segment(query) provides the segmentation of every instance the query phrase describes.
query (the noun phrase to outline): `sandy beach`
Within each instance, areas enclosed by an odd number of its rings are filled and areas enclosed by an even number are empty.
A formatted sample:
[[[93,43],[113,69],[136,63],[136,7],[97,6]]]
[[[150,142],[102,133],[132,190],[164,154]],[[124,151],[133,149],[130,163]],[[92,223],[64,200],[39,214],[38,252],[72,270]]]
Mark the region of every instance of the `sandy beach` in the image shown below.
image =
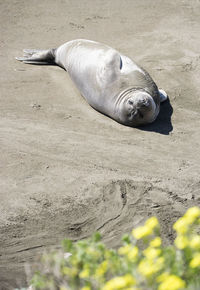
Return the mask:
[[[8,290],[18,287],[26,286],[29,278],[25,270],[46,250],[60,247],[60,243],[63,238],[69,238],[75,241],[88,237],[97,230],[102,234],[104,242],[111,247],[119,246],[121,236],[153,215],[157,216],[161,224],[163,239],[167,245],[175,236],[170,226],[191,206],[200,204],[200,37],[200,0],[152,0],[81,0],[41,0],[0,0],[0,45],[1,49],[0,96],[0,255],[0,290]],[[150,73],[159,88],[163,88],[169,94],[169,100],[161,105],[161,110],[157,119],[153,124],[140,128],[132,128],[121,125],[91,108],[82,97],[65,71],[57,66],[33,66],[20,63],[15,60],[15,56],[21,56],[23,48],[54,48],[65,42],[77,38],[90,39],[105,43],[133,59]]]

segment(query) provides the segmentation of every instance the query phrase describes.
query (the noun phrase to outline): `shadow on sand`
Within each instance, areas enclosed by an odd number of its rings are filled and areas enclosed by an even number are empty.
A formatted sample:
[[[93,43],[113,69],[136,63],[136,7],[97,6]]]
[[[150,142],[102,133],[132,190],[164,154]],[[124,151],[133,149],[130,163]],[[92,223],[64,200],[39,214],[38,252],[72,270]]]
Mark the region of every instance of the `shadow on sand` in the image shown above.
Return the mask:
[[[140,130],[154,132],[159,133],[165,135],[169,135],[170,132],[173,131],[173,127],[171,121],[171,117],[173,113],[173,108],[171,105],[169,98],[163,103],[161,103],[160,108],[160,112],[156,120],[151,124],[146,125],[142,127],[139,127]]]

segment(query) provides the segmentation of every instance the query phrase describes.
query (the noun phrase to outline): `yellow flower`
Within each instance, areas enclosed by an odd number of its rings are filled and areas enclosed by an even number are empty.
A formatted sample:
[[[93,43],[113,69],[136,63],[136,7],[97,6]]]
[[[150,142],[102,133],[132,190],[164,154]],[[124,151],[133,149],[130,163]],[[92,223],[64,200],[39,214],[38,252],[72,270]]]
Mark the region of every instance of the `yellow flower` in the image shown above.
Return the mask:
[[[162,243],[162,241],[160,237],[158,237],[154,238],[150,243],[150,246],[153,247],[160,247]]]
[[[157,227],[159,227],[159,223],[157,218],[154,216],[150,218],[145,222],[145,225],[152,230],[156,228]]]
[[[129,244],[127,245],[126,245],[120,248],[119,249],[118,251],[119,255],[126,255],[130,261],[136,260],[135,259],[138,255],[139,250],[138,249],[135,245],[133,248],[133,246]]]
[[[163,257],[159,257],[156,261],[157,262],[154,262],[159,269],[161,269],[164,264],[165,261]]]
[[[99,253],[96,249],[92,248],[88,248],[87,251],[87,255],[90,255],[93,259],[97,259],[96,260],[100,258],[100,251]]]
[[[178,249],[182,249],[181,250],[187,247],[189,243],[188,239],[186,239],[188,238],[182,235],[179,236],[177,236],[177,237],[174,242],[174,243]]]
[[[96,271],[95,275],[98,277],[99,277],[103,276],[106,272],[108,268],[108,261],[103,261],[99,266]]]
[[[136,259],[138,255],[139,250],[138,249],[135,245],[129,252],[127,255],[129,260],[132,261]]]
[[[106,257],[104,258],[109,260],[112,256],[112,255],[111,251],[106,249],[105,252],[104,256]]]
[[[177,290],[185,288],[186,285],[184,280],[183,280],[177,276],[173,275],[167,275],[166,279],[164,279],[164,281],[159,285],[158,290]]]
[[[132,275],[128,274],[126,274],[126,275],[118,277],[116,277],[110,280],[106,283],[102,289],[103,290],[108,290],[125,289],[123,288],[127,287],[131,286],[135,284],[135,280]]]
[[[174,223],[173,228],[175,231],[176,229],[176,232],[180,234],[184,234],[188,231],[188,227],[190,223],[189,219],[185,218],[186,217],[182,217],[180,218]]]
[[[62,272],[64,275],[68,275],[71,269],[72,268],[64,267],[62,268]]]
[[[65,287],[65,286],[61,286],[60,285],[59,290],[68,290],[70,289]]]
[[[193,258],[190,262],[189,266],[192,268],[195,268],[200,266],[200,253],[196,253],[198,254],[195,254]]]
[[[194,235],[189,243],[190,247],[194,249],[200,249],[200,236],[199,235],[195,235],[195,237]]]
[[[149,247],[147,248],[143,251],[143,252],[145,256],[149,259],[153,259],[152,260],[156,258],[160,255],[161,251],[160,249],[157,249]]]
[[[149,260],[144,259],[146,260],[142,260],[139,265],[138,268],[139,272],[145,276],[151,276],[154,272],[153,263],[148,261]]]
[[[200,208],[198,207],[193,207],[188,209],[184,216],[177,220],[173,226],[173,228],[178,232],[176,233],[182,234],[186,233],[188,230],[190,225],[192,225],[196,219],[200,217]]]
[[[152,229],[150,227],[144,226],[139,226],[141,227],[137,227],[136,229],[133,229],[132,234],[134,238],[138,240],[142,238],[146,237],[152,234]]]
[[[170,274],[166,272],[163,272],[162,274],[157,277],[156,281],[158,282],[162,282],[168,278]]]
[[[200,208],[196,206],[194,207],[192,207],[188,209],[185,215],[186,217],[190,217],[193,221],[199,217],[200,217]]]
[[[91,287],[87,286],[83,287],[82,286],[81,290],[91,290]]]
[[[151,276],[159,271],[162,267],[164,263],[164,259],[165,258],[161,257],[154,261],[153,260],[143,259],[140,263],[138,267],[139,272],[143,275],[147,277]]]
[[[130,287],[123,288],[123,290],[140,290],[142,289],[134,286]]]
[[[78,274],[78,271],[76,267],[71,268],[67,267],[63,267],[62,269],[62,273],[65,275],[68,275],[74,277]]]
[[[118,251],[119,255],[127,255],[128,254],[132,247],[130,244],[128,244],[124,246],[119,248]]]
[[[79,275],[79,277],[85,279],[83,278],[88,278],[90,273],[89,274],[89,269],[85,268],[87,269],[85,269],[82,271],[81,272]]]

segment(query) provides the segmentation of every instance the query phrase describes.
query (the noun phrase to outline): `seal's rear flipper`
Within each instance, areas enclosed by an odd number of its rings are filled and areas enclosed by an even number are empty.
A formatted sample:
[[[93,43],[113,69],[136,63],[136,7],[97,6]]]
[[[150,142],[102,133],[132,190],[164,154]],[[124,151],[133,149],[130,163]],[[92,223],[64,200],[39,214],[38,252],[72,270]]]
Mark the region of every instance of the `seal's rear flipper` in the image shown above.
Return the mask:
[[[164,90],[160,89],[159,88],[160,101],[161,103],[167,100],[168,97],[166,92]]]
[[[32,64],[55,64],[55,49],[44,50],[28,49],[24,49],[23,52],[24,52],[24,56],[22,57],[16,57],[16,59],[25,63]]]

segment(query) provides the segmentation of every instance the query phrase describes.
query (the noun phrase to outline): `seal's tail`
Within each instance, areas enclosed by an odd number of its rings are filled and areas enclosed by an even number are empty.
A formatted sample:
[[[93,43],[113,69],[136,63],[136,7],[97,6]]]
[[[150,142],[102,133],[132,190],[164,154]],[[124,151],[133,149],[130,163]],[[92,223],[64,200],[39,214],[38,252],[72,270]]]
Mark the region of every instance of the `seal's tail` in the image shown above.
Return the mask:
[[[32,64],[55,64],[55,51],[56,49],[43,50],[31,49],[24,49],[23,52],[24,52],[24,56],[22,57],[16,57],[16,59],[25,63]]]

